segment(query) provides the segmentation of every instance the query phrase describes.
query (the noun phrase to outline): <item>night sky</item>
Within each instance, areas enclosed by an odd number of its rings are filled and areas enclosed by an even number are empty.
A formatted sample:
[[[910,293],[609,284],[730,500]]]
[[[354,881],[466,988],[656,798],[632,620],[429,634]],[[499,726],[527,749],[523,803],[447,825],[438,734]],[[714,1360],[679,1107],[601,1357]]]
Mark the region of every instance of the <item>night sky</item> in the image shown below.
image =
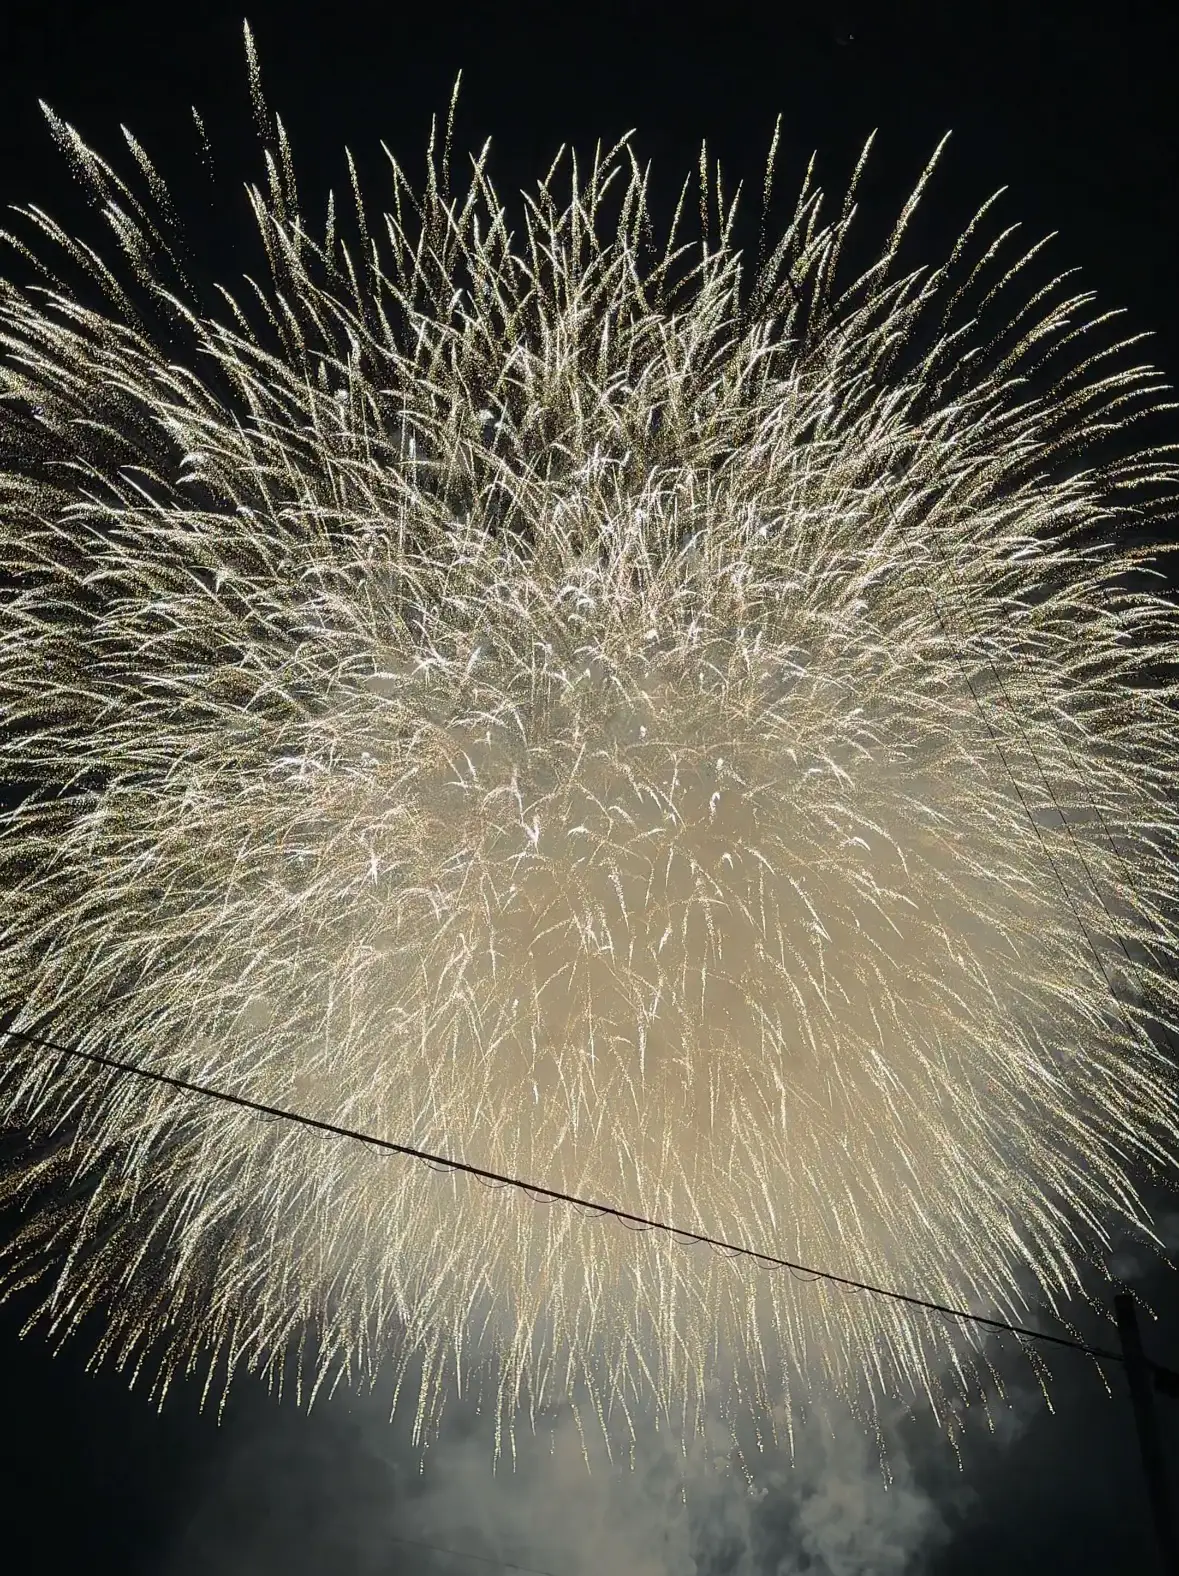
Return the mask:
[[[776,115],[783,114],[780,189],[791,194],[813,150],[827,189],[840,191],[869,132],[880,132],[864,206],[867,229],[889,221],[944,131],[954,134],[917,235],[938,262],[966,218],[998,186],[1010,187],[1003,212],[1035,235],[1058,231],[1055,255],[1136,329],[1155,331],[1150,357],[1179,376],[1179,6],[1145,0],[1090,7],[1050,0],[1019,5],[717,5],[704,21],[668,4],[359,6],[325,5],[250,5],[268,98],[287,124],[312,213],[341,175],[347,143],[380,198],[379,139],[419,172],[431,113],[444,112],[456,70],[464,70],[460,132],[471,146],[492,135],[496,184],[509,192],[541,175],[564,140],[584,149],[637,127],[639,154],[655,159],[657,194],[677,191],[705,139],[729,177],[756,193]],[[661,1572],[660,1540],[679,1514],[656,1468],[627,1485],[561,1475],[555,1486],[531,1460],[515,1479],[491,1478],[479,1422],[458,1409],[435,1461],[420,1477],[403,1420],[387,1426],[379,1404],[340,1399],[309,1416],[242,1380],[220,1421],[193,1386],[177,1388],[160,1414],[117,1373],[87,1374],[85,1335],[53,1358],[38,1336],[20,1341],[20,1299],[0,1311],[0,1562],[11,1572],[230,1573],[469,1573],[494,1570],[496,1557],[564,1576],[600,1569]],[[882,1509],[854,1442],[791,1484],[779,1476],[753,1512],[720,1502],[695,1508],[694,1550],[703,1573],[925,1571],[946,1575],[1151,1572],[1153,1557],[1128,1403],[1115,1373],[1112,1399],[1080,1356],[1053,1359],[1052,1414],[1014,1361],[1011,1403],[994,1434],[970,1424],[959,1464],[919,1420],[892,1499]],[[82,210],[36,105],[43,98],[118,163],[123,121],[182,189],[197,161],[189,105],[198,106],[209,125],[222,201],[242,219],[241,181],[256,174],[238,4],[139,5],[9,1],[0,21],[0,200],[38,203],[71,222]],[[1151,1353],[1179,1367],[1179,1288],[1130,1249],[1117,1266],[1158,1308],[1158,1324],[1143,1323]],[[238,234],[223,220],[200,244],[211,273],[239,272]],[[1161,1401],[1166,1444],[1179,1481],[1179,1401]],[[1158,1199],[1162,1235],[1179,1250],[1179,1200]],[[403,1540],[446,1545],[484,1560],[441,1557]],[[839,1545],[840,1520],[872,1533]],[[1113,1345],[1113,1331],[1089,1319],[1084,1332]]]

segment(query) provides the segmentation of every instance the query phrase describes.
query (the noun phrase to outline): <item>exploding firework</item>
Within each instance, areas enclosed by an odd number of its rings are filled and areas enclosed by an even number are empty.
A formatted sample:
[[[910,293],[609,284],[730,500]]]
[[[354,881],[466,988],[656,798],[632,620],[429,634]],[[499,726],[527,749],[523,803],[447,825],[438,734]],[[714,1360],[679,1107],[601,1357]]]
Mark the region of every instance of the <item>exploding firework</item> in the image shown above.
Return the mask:
[[[903,272],[898,254],[925,177],[874,265],[847,278],[854,191],[831,221],[809,179],[769,261],[745,269],[718,177],[700,170],[701,237],[655,244],[645,172],[627,140],[586,167],[563,158],[525,202],[514,234],[480,155],[456,192],[446,142],[431,142],[423,193],[392,163],[392,211],[370,224],[353,169],[349,222],[304,223],[286,133],[260,102],[268,175],[249,195],[271,275],[205,309],[185,281],[167,192],[139,144],[128,181],[49,116],[116,237],[112,263],[33,209],[38,286],[2,286],[4,778],[1,983],[17,1028],[843,1274],[1019,1318],[1036,1297],[1063,1309],[1115,1226],[1151,1235],[1134,1178],[1170,1164],[1179,1110],[1160,1035],[1176,1018],[1176,620],[1139,546],[1175,491],[1168,455],[1109,440],[1160,403],[1158,375],[1096,332],[1088,300],[1055,281],[1001,312],[1030,258],[989,234],[986,204],[942,268]],[[945,1418],[979,1354],[963,1331],[881,1300],[839,1295],[651,1233],[41,1052],[10,1048],[2,1080],[3,1113],[35,1142],[7,1185],[27,1206],[9,1249],[9,1285],[41,1279],[43,1317],[60,1333],[102,1309],[101,1354],[138,1368],[281,1371],[296,1352],[300,1387],[410,1375],[424,1438],[450,1389],[476,1373],[503,1429],[571,1398],[608,1431],[654,1410],[690,1433],[712,1395],[768,1431],[814,1392],[874,1403],[923,1390]]]

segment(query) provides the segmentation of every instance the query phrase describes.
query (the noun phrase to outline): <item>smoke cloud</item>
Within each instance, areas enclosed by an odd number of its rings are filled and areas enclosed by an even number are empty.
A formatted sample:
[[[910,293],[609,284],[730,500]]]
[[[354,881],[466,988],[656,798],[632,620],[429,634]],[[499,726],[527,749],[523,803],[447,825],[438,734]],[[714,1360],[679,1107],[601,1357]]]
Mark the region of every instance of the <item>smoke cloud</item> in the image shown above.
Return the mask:
[[[511,1566],[553,1576],[761,1576],[878,1576],[922,1572],[950,1539],[949,1524],[917,1469],[924,1452],[949,1449],[928,1423],[889,1431],[887,1480],[875,1444],[849,1415],[832,1422],[805,1421],[795,1429],[793,1463],[786,1448],[753,1458],[750,1482],[732,1457],[728,1428],[717,1417],[687,1450],[665,1430],[639,1429],[633,1464],[609,1461],[600,1442],[590,1441],[588,1465],[573,1417],[567,1412],[546,1432],[520,1438],[514,1467],[506,1454],[493,1469],[489,1419],[458,1403],[448,1411],[439,1437],[420,1464],[406,1420],[387,1421],[382,1404],[373,1397],[338,1397],[307,1415],[265,1404],[251,1415],[199,1492],[195,1511],[175,1540],[165,1576],[195,1576],[213,1569],[227,1576],[301,1576],[328,1571],[366,1576],[409,1570],[453,1576]]]

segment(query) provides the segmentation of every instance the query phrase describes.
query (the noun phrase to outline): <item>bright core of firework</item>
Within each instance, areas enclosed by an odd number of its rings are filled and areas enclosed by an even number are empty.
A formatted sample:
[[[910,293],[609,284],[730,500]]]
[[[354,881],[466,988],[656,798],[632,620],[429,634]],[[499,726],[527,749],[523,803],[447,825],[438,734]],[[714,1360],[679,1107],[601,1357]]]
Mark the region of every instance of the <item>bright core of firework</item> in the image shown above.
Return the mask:
[[[23,788],[2,822],[0,978],[18,1027],[845,1275],[1020,1318],[1031,1288],[1062,1307],[1114,1224],[1150,1234],[1133,1177],[1169,1163],[1179,1114],[1158,1031],[1172,1021],[1179,743],[1169,682],[1177,620],[1117,531],[1159,515],[1175,479],[1163,452],[1094,457],[1111,432],[1158,403],[1159,378],[1113,345],[1094,351],[1087,300],[1055,284],[996,318],[1022,263],[976,219],[943,269],[903,274],[897,256],[915,197],[875,266],[851,280],[839,263],[854,204],[828,223],[809,183],[766,266],[744,271],[718,178],[701,173],[702,240],[653,251],[646,181],[629,148],[549,172],[513,232],[480,158],[462,192],[432,140],[424,196],[392,165],[393,210],[372,224],[353,181],[351,240],[304,223],[282,125],[264,113],[269,184],[250,193],[272,277],[206,310],[185,283],[159,175],[130,140],[150,201],[50,117],[115,235],[122,262],[108,267],[37,209],[25,261],[56,249],[88,278],[1,293],[4,775]],[[8,1192],[43,1200],[12,1238],[10,1281],[44,1275],[46,1317],[61,1331],[101,1307],[104,1351],[133,1363],[162,1342],[162,1376],[210,1359],[275,1372],[301,1346],[301,1385],[411,1372],[424,1434],[450,1386],[478,1372],[503,1426],[572,1397],[605,1427],[655,1409],[690,1432],[712,1394],[768,1427],[815,1389],[864,1402],[923,1389],[938,1409],[968,1379],[963,1332],[876,1299],[852,1298],[557,1205],[33,1051],[9,1051],[0,1091],[5,1114],[40,1140]]]

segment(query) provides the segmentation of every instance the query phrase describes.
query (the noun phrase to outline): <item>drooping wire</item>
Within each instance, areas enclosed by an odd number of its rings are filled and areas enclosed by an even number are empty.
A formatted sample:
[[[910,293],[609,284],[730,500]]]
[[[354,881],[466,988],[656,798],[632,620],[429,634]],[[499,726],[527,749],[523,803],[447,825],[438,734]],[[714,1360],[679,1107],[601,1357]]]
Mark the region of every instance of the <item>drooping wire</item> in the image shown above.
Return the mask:
[[[935,531],[929,536],[957,597],[955,610],[966,618],[1030,758],[1047,793],[1063,830],[1067,833],[1083,873],[1109,923],[1109,931],[1117,943],[1131,973],[1136,967],[1124,937],[1112,914],[1098,878],[1092,870],[1074,826],[1062,808],[1056,792],[1025,727],[1007,682],[994,660],[967,599],[962,596],[955,569],[943,551]],[[1082,931],[1095,956],[1123,1018],[1130,1028],[1128,1015],[1114,988],[1091,936],[1071,898],[1046,841],[992,729],[987,725],[1000,757]],[[1143,904],[1132,870],[1115,838],[1104,811],[1091,787],[1085,784],[1082,769],[1067,733],[1061,735],[1070,761],[1111,850],[1115,856],[1141,914]],[[1041,701],[1045,699],[1044,689],[1033,662],[1024,671]],[[930,587],[926,586],[947,642],[953,639]],[[963,666],[962,671],[980,714],[986,722],[981,700]],[[1169,1045],[1174,1049],[1174,1038],[1169,1024],[1157,1023]],[[900,527],[887,488],[884,495],[895,523]]]
[[[1051,848],[1008,759],[1004,746],[984,707],[961,650],[952,633],[932,586],[925,578],[924,585],[946,643],[950,646],[974,704],[1056,881],[1106,983],[1109,994],[1132,1040],[1138,1037],[1124,1002],[1118,995],[1103,958]],[[1082,867],[1131,971],[1134,967],[1126,943],[1114,921],[1104,895],[1081,850],[1076,834],[1061,808],[1055,792],[1024,727],[1007,686],[994,661],[984,645],[984,657],[1055,810],[1071,840]],[[898,531],[905,534],[887,487],[881,490],[885,505]],[[929,536],[956,589],[957,581],[934,531]],[[1116,847],[1102,811],[1093,801],[1112,848]],[[971,618],[972,632],[979,637],[977,626]],[[894,462],[888,466],[892,474]]]
[[[553,1576],[553,1573],[492,1557],[454,1549],[419,1540],[384,1533],[385,1540],[401,1545],[419,1548],[461,1559],[478,1562],[494,1566],[501,1569],[526,1573],[526,1576]]]
[[[611,1219],[635,1230],[656,1230],[687,1243],[704,1245],[729,1257],[749,1259],[762,1267],[787,1270],[792,1276],[824,1281],[848,1291],[861,1292],[1018,1337],[1078,1351],[1098,1361],[1124,1363],[1123,1354],[1073,1339],[992,1318],[791,1261],[784,1258],[635,1213],[418,1148],[142,1066],[138,1064],[8,1027],[0,1029],[0,1035],[104,1068],[243,1109],[268,1118],[282,1120],[423,1162],[432,1168],[465,1175],[498,1187],[510,1187],[536,1200],[560,1202]],[[1179,1387],[1179,1375],[1151,1363],[1161,1388],[1172,1382]]]

